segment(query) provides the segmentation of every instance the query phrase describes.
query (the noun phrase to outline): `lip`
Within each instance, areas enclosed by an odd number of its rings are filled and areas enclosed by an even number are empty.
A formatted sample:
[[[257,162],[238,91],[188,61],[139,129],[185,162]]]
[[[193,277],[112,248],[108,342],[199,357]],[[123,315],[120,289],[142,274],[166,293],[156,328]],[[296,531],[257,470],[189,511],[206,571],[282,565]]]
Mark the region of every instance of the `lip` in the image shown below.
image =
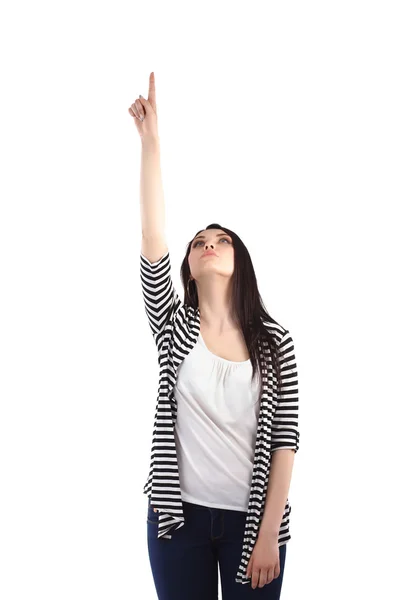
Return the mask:
[[[205,252],[202,256],[202,258],[206,256],[208,256],[212,255],[217,256],[217,254],[213,251],[207,251],[209,252]]]

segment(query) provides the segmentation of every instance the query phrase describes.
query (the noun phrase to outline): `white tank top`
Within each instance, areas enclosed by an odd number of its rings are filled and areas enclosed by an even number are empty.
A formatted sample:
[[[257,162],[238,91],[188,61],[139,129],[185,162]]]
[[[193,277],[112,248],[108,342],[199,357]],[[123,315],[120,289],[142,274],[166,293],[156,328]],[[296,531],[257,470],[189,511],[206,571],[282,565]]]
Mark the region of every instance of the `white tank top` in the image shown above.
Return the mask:
[[[177,418],[175,426],[175,436],[182,500],[211,507],[247,512],[251,484],[259,410],[260,377],[258,372],[251,386],[252,367],[250,359],[241,362],[229,361],[216,355],[209,351],[200,333],[198,339],[193,349],[179,365],[174,394],[177,404]]]

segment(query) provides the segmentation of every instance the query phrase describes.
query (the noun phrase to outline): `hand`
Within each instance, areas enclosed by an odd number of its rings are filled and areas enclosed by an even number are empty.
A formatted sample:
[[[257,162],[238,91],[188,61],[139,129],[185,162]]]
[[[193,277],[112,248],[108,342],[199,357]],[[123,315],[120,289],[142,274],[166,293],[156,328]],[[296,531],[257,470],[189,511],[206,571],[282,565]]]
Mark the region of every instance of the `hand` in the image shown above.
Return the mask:
[[[129,108],[128,111],[134,118],[135,125],[142,140],[148,139],[158,139],[158,132],[157,119],[156,104],[155,83],[154,72],[151,72],[149,79],[149,85],[148,100],[142,97],[138,98]]]
[[[273,579],[278,577],[280,573],[280,560],[278,542],[277,536],[261,535],[256,542],[249,561],[246,573],[246,577],[252,577],[251,582],[252,588],[261,587],[270,583]]]

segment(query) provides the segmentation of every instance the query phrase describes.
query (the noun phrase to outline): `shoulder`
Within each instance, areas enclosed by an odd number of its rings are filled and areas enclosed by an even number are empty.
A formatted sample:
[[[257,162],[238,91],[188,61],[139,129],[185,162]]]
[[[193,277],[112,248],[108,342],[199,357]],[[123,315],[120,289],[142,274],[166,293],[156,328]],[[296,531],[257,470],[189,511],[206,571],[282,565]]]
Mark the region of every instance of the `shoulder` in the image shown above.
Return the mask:
[[[261,320],[268,333],[273,336],[277,344],[280,344],[283,340],[288,334],[288,329],[283,325],[275,320],[271,316],[269,319],[263,318]]]

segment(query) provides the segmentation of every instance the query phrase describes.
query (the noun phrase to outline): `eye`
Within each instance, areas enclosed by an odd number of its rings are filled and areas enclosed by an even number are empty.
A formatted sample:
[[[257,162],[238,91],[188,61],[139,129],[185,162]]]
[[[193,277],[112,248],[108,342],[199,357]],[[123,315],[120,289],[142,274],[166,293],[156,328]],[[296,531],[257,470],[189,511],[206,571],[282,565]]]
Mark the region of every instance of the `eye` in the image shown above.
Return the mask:
[[[221,237],[219,241],[223,241],[223,240],[229,243],[231,243],[230,239],[228,238]],[[202,242],[202,240],[199,240],[195,242],[192,247],[193,248],[197,247],[197,244]]]

